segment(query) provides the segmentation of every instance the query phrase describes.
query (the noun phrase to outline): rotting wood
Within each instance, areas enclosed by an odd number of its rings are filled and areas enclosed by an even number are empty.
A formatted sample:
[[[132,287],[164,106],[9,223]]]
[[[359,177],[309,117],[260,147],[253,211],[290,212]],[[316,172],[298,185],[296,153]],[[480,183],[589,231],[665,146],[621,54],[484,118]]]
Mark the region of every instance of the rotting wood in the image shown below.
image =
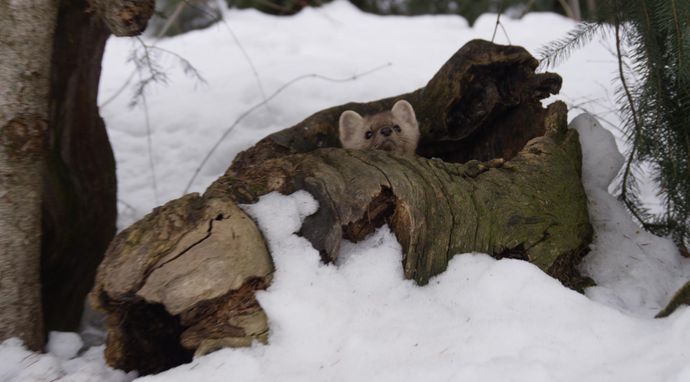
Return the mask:
[[[353,110],[362,115],[369,115],[390,109],[394,103],[401,99],[409,101],[414,107],[421,133],[421,137],[418,154],[425,157],[434,157],[453,162],[465,162],[472,159],[484,161],[496,158],[510,159],[532,138],[543,135],[545,112],[541,105],[541,100],[559,92],[562,80],[556,73],[534,73],[539,62],[522,47],[497,45],[483,40],[472,40],[462,47],[446,62],[425,87],[406,94],[365,103],[349,103],[320,111],[292,127],[270,135],[236,157],[231,168],[234,173],[241,174],[245,169],[265,160],[291,154],[308,152],[325,147],[339,147],[338,134],[338,118],[344,110]]]
[[[110,315],[106,357],[111,366],[146,373],[161,370],[221,346],[245,346],[253,340],[265,341],[268,331],[267,319],[253,295],[270,284],[271,272],[265,265],[270,258],[260,233],[229,239],[229,234],[214,230],[214,219],[238,214],[246,231],[255,224],[236,208],[238,203],[254,203],[261,196],[276,190],[284,194],[306,189],[319,203],[318,212],[306,218],[299,234],[309,240],[327,263],[336,260],[342,239],[357,241],[387,222],[402,245],[405,276],[422,285],[446,269],[449,258],[458,253],[483,252],[498,258],[517,258],[530,261],[566,285],[579,290],[590,281],[578,274],[576,266],[586,252],[592,236],[580,177],[581,155],[577,132],[566,130],[566,106],[559,101],[543,109],[540,100],[560,89],[560,77],[552,73],[535,74],[536,62],[523,48],[501,46],[478,40],[468,43],[446,63],[426,87],[411,93],[368,103],[352,103],[321,111],[295,126],[265,138],[237,157],[230,169],[201,195],[191,194],[165,204],[117,236],[100,268],[92,295],[93,304]],[[384,110],[400,99],[410,100],[417,113],[423,135],[418,156],[401,156],[379,151],[354,151],[338,148],[337,120],[341,112],[350,108],[364,115]],[[205,258],[200,245],[215,248],[208,252],[212,261],[227,265],[246,258],[245,267],[226,267],[225,275],[209,272],[209,289],[203,292],[194,286],[184,290],[186,283],[204,275],[197,264]],[[170,279],[180,288],[175,296],[165,289],[170,285]],[[164,354],[154,360],[146,359],[145,351]],[[236,249],[250,243],[254,250],[243,252]],[[168,267],[163,279],[153,275]],[[225,227],[232,231],[237,223]]]

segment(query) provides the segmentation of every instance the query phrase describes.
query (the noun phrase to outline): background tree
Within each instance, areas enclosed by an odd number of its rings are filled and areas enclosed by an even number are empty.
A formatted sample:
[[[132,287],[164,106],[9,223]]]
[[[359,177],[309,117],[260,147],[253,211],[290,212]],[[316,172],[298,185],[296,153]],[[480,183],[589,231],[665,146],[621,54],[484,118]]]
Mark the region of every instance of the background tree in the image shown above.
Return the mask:
[[[44,340],[44,330],[75,330],[78,325],[85,296],[92,284],[95,270],[115,230],[116,208],[116,186],[113,154],[96,103],[102,55],[109,30],[118,35],[135,35],[142,31],[153,11],[153,1],[45,0],[10,1],[0,0],[0,112],[0,233],[0,340],[17,335],[32,349],[40,349]]]
[[[41,348],[43,341],[43,329],[41,315],[39,270],[40,254],[42,167],[45,161],[45,134],[49,117],[50,62],[54,27],[57,17],[57,7],[53,0],[29,0],[21,2],[2,0],[0,4],[0,55],[3,63],[0,67],[0,233],[0,329],[0,339],[18,335],[32,349]]]

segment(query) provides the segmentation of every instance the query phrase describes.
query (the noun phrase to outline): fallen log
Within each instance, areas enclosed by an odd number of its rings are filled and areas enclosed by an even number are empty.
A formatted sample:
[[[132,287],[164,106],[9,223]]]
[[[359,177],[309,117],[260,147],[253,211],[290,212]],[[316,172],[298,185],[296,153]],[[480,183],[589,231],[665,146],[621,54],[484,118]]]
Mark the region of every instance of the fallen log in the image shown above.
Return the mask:
[[[353,110],[362,115],[368,115],[391,109],[394,103],[403,98],[413,105],[419,123],[421,138],[417,153],[428,158],[434,157],[449,162],[465,162],[473,159],[483,161],[498,158],[510,159],[519,152],[530,139],[544,134],[546,111],[539,101],[559,92],[562,81],[556,73],[534,73],[539,62],[522,47],[497,45],[483,40],[474,40],[467,43],[444,64],[426,86],[410,93],[366,103],[349,103],[320,111],[292,127],[270,135],[236,157],[231,166],[232,171],[239,174],[252,165],[269,159],[291,154],[308,152],[325,147],[340,147],[338,136],[338,118],[344,110]]]
[[[444,270],[452,255],[469,252],[485,252],[497,258],[519,258],[533,263],[569,287],[579,290],[590,281],[580,276],[575,266],[586,252],[592,236],[580,175],[581,156],[577,133],[566,128],[566,106],[559,101],[543,109],[539,100],[560,89],[560,77],[554,74],[535,74],[536,62],[523,48],[501,46],[474,40],[458,51],[424,88],[411,93],[374,102],[344,105],[319,112],[293,127],[267,137],[237,157],[230,169],[201,195],[192,193],[158,208],[117,236],[101,264],[91,297],[93,305],[108,314],[107,361],[114,367],[148,373],[166,369],[222,346],[244,346],[254,340],[267,341],[268,321],[253,293],[270,285],[273,265],[259,228],[236,204],[255,203],[260,196],[276,191],[286,194],[306,189],[319,202],[318,212],[306,218],[300,232],[320,252],[324,262],[336,260],[342,239],[360,241],[380,225],[389,224],[402,246],[404,275],[422,285]],[[398,99],[406,99],[415,107],[423,136],[417,156],[402,156],[380,151],[355,151],[338,148],[337,121],[341,112],[349,108],[365,115],[387,109]]]

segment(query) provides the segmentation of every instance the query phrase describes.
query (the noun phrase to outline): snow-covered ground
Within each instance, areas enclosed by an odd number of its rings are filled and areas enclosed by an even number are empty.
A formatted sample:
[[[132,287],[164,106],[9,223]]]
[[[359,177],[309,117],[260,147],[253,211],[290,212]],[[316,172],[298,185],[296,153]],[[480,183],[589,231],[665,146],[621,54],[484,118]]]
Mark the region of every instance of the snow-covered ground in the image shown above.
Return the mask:
[[[571,107],[571,120],[585,108],[600,117],[579,116],[571,125],[579,131],[583,148],[583,181],[589,200],[590,216],[596,232],[592,250],[580,268],[598,282],[583,296],[568,289],[527,262],[493,259],[480,253],[455,256],[447,271],[422,288],[402,277],[400,246],[386,226],[361,243],[345,245],[338,265],[323,265],[307,241],[295,235],[303,218],[319,207],[308,194],[266,195],[258,204],[246,207],[264,229],[277,266],[274,284],[258,297],[270,320],[270,344],[222,350],[142,381],[533,381],[690,381],[690,309],[683,307],[667,319],[652,318],[682,283],[690,279],[690,260],[681,258],[671,242],[640,230],[619,202],[606,191],[623,161],[618,148],[623,148],[613,98],[615,67],[610,42],[596,40],[554,70],[565,78],[561,96]],[[378,68],[382,68],[354,80],[337,82],[311,77],[294,83],[240,122],[225,139],[192,186],[192,191],[201,191],[226,169],[236,154],[267,134],[292,125],[320,109],[350,101],[367,101],[413,90],[423,85],[453,52],[473,38],[491,39],[496,15],[483,15],[473,28],[456,16],[384,17],[363,14],[341,0],[318,9],[307,9],[292,18],[270,17],[250,10],[226,12],[226,20],[253,61],[266,97],[294,78],[309,73],[341,80]],[[169,66],[169,86],[152,88],[147,92],[156,188],[147,150],[146,118],[142,108],[128,109],[132,89],[102,107],[118,164],[120,228],[132,223],[156,205],[179,196],[208,150],[242,113],[262,101],[262,89],[227,26],[223,24],[160,42],[158,46],[184,56],[204,75],[207,85],[185,78],[170,55],[160,55],[161,62]],[[137,376],[108,369],[103,363],[101,346],[85,350],[75,333],[53,333],[47,355],[27,352],[16,339],[0,343],[0,381],[130,381]],[[501,19],[511,42],[533,51],[569,30],[574,23],[554,14],[529,14],[522,20]],[[136,42],[111,38],[106,51],[100,99],[103,104],[130,75],[133,66],[125,61]],[[496,42],[508,42],[500,30]]]

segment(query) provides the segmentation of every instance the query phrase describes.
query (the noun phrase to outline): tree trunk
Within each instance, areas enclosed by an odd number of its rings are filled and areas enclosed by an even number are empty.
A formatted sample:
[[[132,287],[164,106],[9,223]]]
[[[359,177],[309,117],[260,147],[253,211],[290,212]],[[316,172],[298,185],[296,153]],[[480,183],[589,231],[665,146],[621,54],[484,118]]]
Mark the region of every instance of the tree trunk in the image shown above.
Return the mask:
[[[42,172],[45,161],[45,134],[48,127],[50,71],[50,62],[53,34],[57,17],[57,8],[55,0],[34,0],[18,1],[0,0],[0,56],[2,60],[0,67],[0,299],[0,340],[15,336],[21,338],[29,348],[37,350],[43,346],[43,336],[39,274],[41,229]]]
[[[49,159],[46,164],[44,183],[43,216],[43,231],[41,275],[45,325],[47,330],[73,331],[78,329],[86,295],[92,286],[96,270],[110,241],[114,235],[117,216],[115,162],[104,124],[98,113],[97,99],[102,57],[109,31],[99,17],[86,11],[86,1],[61,1],[55,37],[51,79],[51,106],[49,140]]]
[[[260,232],[235,203],[255,203],[261,195],[274,191],[286,193],[307,189],[319,203],[318,212],[306,218],[300,232],[319,251],[325,263],[336,260],[342,238],[357,242],[386,222],[402,245],[404,275],[422,285],[446,269],[449,259],[457,253],[484,252],[499,258],[518,258],[531,262],[569,286],[579,290],[588,282],[575,267],[587,250],[592,233],[580,178],[581,156],[577,133],[566,129],[566,106],[558,101],[544,110],[539,101],[560,89],[560,77],[554,74],[534,74],[537,63],[524,49],[473,40],[457,52],[423,89],[404,95],[362,104],[352,103],[321,111],[293,127],[267,137],[237,157],[230,169],[201,196],[191,193],[156,210],[115,237],[99,270],[91,296],[93,305],[109,314],[106,359],[111,366],[148,373],[165,369],[222,346],[243,346],[255,339],[265,342],[268,330],[267,318],[254,298],[255,291],[269,286],[273,266]],[[407,99],[415,108],[423,136],[418,156],[401,156],[379,151],[355,151],[338,148],[337,126],[340,113],[350,108],[364,115],[388,109],[399,99]]]
[[[0,339],[19,335],[31,349],[40,349],[43,343],[42,311],[45,316],[45,330],[74,330],[78,326],[85,296],[92,285],[96,267],[115,231],[116,208],[114,159],[96,103],[104,45],[109,33],[100,19],[89,11],[93,5],[121,35],[139,34],[144,29],[153,9],[153,0],[133,2],[129,0],[88,2],[81,0],[12,2],[0,0],[0,85],[0,218]],[[42,283],[44,309],[41,308],[41,287]]]
[[[573,15],[573,19],[576,21],[581,21],[582,19],[582,14],[581,10],[580,1],[578,0],[568,0],[569,6],[571,8]]]
[[[596,0],[587,0],[588,17],[590,20],[595,19],[597,15],[597,5]]]
[[[44,180],[43,217],[43,234],[41,265],[41,274],[44,314],[46,330],[74,331],[78,329],[86,295],[91,288],[97,267],[115,232],[117,215],[115,162],[104,124],[99,114],[97,99],[103,53],[110,31],[102,19],[104,15],[91,12],[90,7],[103,8],[97,1],[91,4],[85,0],[64,0],[59,2],[58,20],[55,34],[51,74],[49,148]],[[135,7],[129,0],[108,1],[110,25],[115,25],[118,34],[136,35],[144,30],[154,1],[138,1]]]

